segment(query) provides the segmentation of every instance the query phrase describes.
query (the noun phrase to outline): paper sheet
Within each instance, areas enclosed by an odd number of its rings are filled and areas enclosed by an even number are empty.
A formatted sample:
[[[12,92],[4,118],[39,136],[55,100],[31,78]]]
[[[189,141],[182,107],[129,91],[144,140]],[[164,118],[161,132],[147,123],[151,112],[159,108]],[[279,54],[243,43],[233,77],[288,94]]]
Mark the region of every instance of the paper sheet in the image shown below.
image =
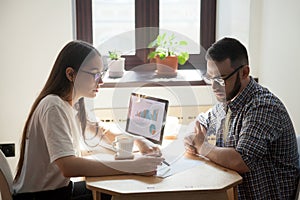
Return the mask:
[[[160,166],[159,167],[157,171],[157,177],[165,178],[167,177],[175,174],[186,170],[200,165],[204,163],[199,160],[194,160],[187,158],[184,156],[183,156],[169,166],[164,165]]]

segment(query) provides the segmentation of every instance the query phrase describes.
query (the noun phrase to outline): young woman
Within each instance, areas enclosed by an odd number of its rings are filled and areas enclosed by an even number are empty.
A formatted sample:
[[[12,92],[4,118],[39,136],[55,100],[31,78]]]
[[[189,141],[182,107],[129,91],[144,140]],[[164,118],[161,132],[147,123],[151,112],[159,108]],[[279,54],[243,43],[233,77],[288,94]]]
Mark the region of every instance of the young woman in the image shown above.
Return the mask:
[[[113,161],[102,162],[95,160],[87,159],[80,157],[80,138],[88,131],[94,131],[100,134],[100,138],[105,133],[108,138],[113,139],[114,137],[113,133],[106,131],[96,123],[91,123],[87,121],[84,105],[83,97],[87,97],[91,98],[96,96],[102,82],[102,72],[103,68],[99,52],[89,44],[81,41],[72,41],[65,46],[58,55],[46,84],[35,101],[32,107],[24,127],[23,132],[20,155],[17,171],[13,185],[14,193],[14,199],[85,199],[79,195],[86,194],[85,184],[79,183],[72,183],[69,177],[88,176],[99,176],[125,174],[128,173],[126,169],[137,169],[138,174],[147,175],[154,175],[157,166],[162,162],[162,158],[158,157],[141,156],[131,160],[124,160],[121,162],[122,168],[113,168],[119,164]],[[142,152],[147,153],[158,150],[146,141],[141,140],[136,142]],[[83,185],[78,191],[77,184]],[[90,192],[87,192],[90,200],[91,199]]]

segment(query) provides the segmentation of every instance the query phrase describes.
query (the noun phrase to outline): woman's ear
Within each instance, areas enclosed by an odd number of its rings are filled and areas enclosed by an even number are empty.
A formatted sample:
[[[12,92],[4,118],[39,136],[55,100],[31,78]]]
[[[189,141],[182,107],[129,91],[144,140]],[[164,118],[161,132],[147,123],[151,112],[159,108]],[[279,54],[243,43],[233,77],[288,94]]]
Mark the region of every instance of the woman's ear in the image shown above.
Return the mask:
[[[66,74],[67,79],[71,82],[74,82],[75,80],[75,73],[73,68],[72,67],[68,67],[65,72]]]

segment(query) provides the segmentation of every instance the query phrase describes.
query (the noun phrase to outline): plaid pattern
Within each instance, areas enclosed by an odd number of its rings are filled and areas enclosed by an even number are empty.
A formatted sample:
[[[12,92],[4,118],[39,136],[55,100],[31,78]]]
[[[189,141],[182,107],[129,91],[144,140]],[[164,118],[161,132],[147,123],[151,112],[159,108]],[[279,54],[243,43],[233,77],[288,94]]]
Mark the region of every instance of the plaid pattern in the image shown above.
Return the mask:
[[[251,171],[240,175],[243,177],[243,183],[238,186],[239,199],[273,199],[293,199],[295,194],[298,182],[299,166],[296,136],[291,120],[286,109],[280,100],[269,91],[258,84],[251,78],[250,82],[237,98],[228,105],[232,112],[230,119],[229,131],[225,145],[223,139],[223,132],[224,120],[226,113],[226,105],[218,104],[206,113],[198,116],[200,123],[206,126],[208,135],[215,134],[217,138],[216,145],[219,146],[233,147],[240,153],[244,161]]]

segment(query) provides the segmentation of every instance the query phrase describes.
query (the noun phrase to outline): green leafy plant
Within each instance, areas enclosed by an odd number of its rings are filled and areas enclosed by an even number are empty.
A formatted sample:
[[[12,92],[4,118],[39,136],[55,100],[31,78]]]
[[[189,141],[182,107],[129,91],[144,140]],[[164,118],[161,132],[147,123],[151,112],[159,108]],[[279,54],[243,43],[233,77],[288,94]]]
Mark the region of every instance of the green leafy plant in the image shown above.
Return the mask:
[[[158,35],[156,39],[153,41],[149,43],[148,48],[154,48],[156,49],[148,54],[148,59],[152,59],[158,56],[159,56],[160,59],[164,59],[168,56],[177,56],[178,58],[178,63],[181,65],[185,64],[185,63],[189,58],[189,53],[185,52],[178,52],[178,47],[187,45],[187,42],[183,40],[181,41],[177,41],[175,40],[176,38],[174,34],[173,34],[169,36],[168,37],[166,33],[161,34],[163,35]]]
[[[109,55],[109,58],[112,60],[119,60],[121,57],[120,52],[119,52],[115,50],[113,51],[108,51]]]

